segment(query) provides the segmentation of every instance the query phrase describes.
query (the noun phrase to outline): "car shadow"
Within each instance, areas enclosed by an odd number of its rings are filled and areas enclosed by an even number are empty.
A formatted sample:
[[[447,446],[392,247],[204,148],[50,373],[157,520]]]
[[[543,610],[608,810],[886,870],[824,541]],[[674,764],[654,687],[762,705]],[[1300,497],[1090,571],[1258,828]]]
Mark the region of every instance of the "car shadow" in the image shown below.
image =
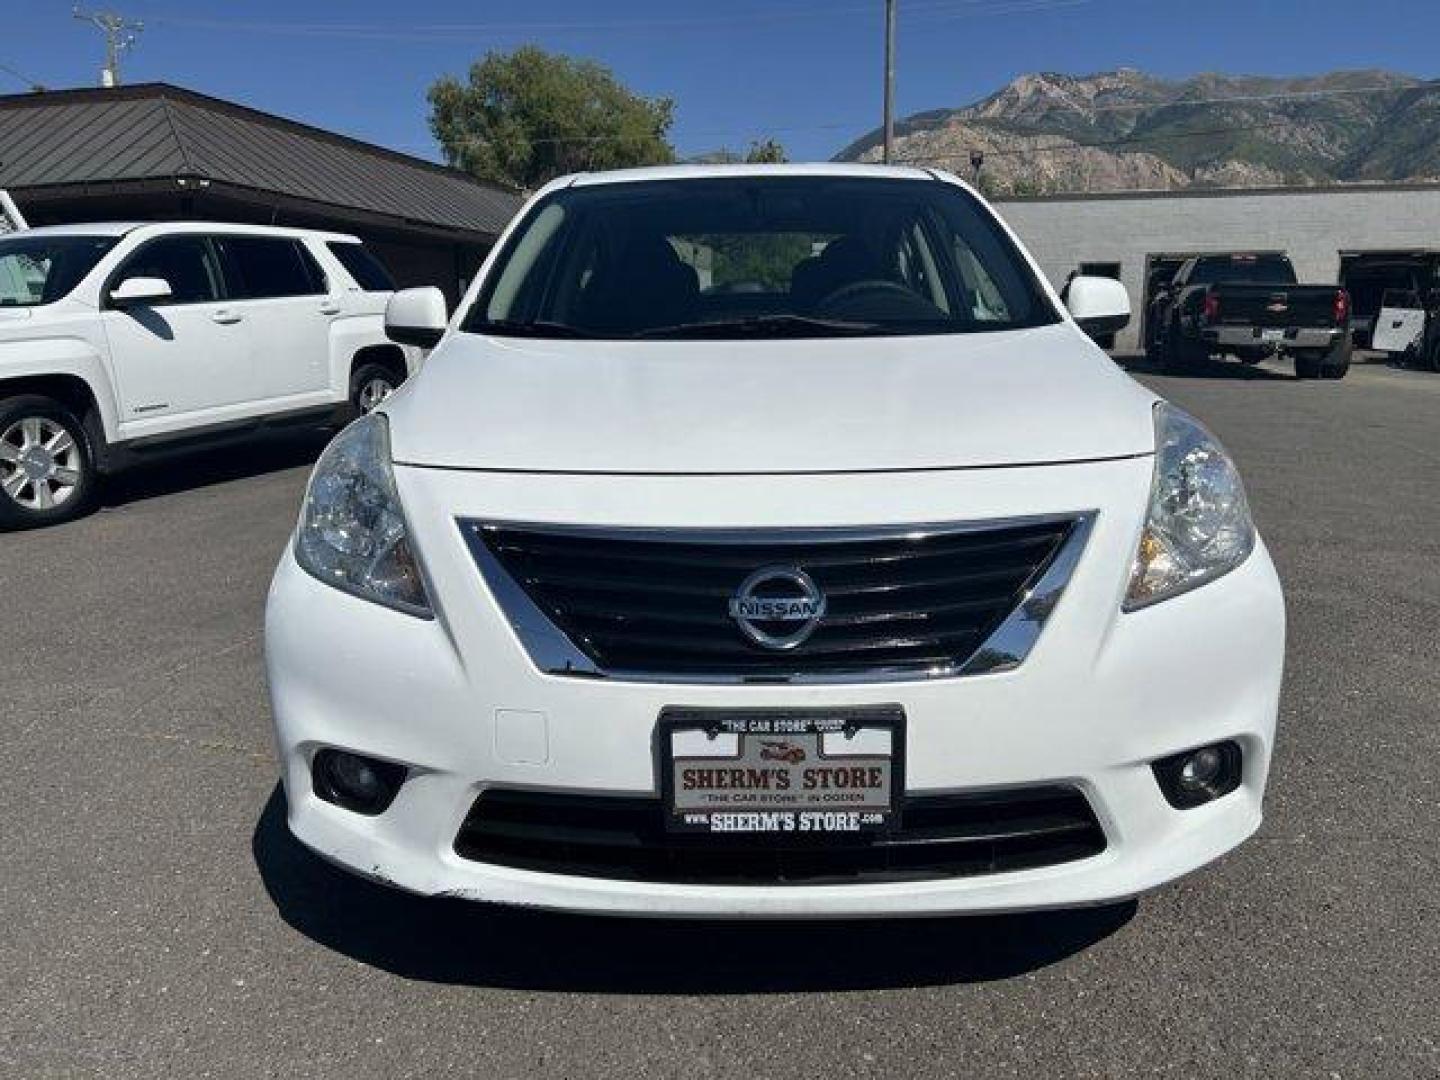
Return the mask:
[[[135,502],[313,464],[334,434],[332,428],[306,427],[214,446],[180,451],[150,460],[141,460],[106,478],[98,497],[99,509],[116,508]]]
[[[294,839],[285,822],[285,796],[277,784],[255,827],[251,848],[265,888],[285,923],[309,938],[348,957],[405,978],[440,983],[534,991],[691,995],[856,990],[982,982],[1011,978],[1054,964],[1116,933],[1134,917],[1136,902],[1059,912],[943,919],[815,921],[690,921],[608,918],[549,913],[456,900],[421,898],[360,879],[323,861]]]
[[[1293,371],[1278,371],[1257,365],[1247,365],[1237,361],[1208,359],[1191,366],[1182,371],[1167,371],[1156,362],[1149,360],[1143,354],[1111,356],[1113,360],[1130,374],[1164,378],[1217,379],[1248,381],[1298,381]]]

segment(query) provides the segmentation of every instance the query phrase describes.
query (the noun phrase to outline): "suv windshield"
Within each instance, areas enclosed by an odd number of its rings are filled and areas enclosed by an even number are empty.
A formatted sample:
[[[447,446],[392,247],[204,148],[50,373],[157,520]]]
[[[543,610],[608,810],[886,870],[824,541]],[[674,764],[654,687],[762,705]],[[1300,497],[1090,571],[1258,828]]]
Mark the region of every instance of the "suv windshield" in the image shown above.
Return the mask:
[[[955,185],[939,181],[815,176],[696,179],[607,183],[566,188],[537,203],[511,237],[461,327],[468,332],[514,336],[624,339],[759,338],[966,333],[1034,327],[1060,318],[1016,248],[979,201]]]
[[[72,291],[116,242],[115,237],[77,236],[58,236],[0,239],[0,307],[36,306],[57,301]]]

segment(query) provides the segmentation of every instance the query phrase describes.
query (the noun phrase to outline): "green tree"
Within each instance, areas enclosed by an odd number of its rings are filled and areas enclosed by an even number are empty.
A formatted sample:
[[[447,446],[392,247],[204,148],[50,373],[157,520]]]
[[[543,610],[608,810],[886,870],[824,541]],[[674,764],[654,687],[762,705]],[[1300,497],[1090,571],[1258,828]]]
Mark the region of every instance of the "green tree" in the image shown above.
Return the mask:
[[[431,85],[427,95],[431,107],[430,126],[449,163],[477,176],[529,190],[568,172],[673,162],[675,152],[666,137],[673,121],[674,102],[667,98],[644,98],[622,85],[608,68],[593,62],[550,53],[531,45],[509,53],[492,52],[470,67],[467,82],[446,75]]]
[[[772,138],[767,138],[761,141],[753,141],[744,159],[747,163],[783,163],[789,160],[781,143]]]

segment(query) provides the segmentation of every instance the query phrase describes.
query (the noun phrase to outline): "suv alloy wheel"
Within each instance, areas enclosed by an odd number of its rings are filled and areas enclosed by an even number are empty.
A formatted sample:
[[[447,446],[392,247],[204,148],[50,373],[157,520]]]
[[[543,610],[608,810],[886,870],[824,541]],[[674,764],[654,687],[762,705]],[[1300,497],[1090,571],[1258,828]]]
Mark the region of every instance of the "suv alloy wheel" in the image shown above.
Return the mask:
[[[367,415],[384,402],[398,387],[398,381],[390,370],[378,364],[364,364],[353,374],[351,385],[351,400],[357,415]]]
[[[40,395],[25,395],[0,402],[0,527],[27,527],[53,524],[76,517],[87,509],[96,479],[88,438],[80,421],[60,403]]]

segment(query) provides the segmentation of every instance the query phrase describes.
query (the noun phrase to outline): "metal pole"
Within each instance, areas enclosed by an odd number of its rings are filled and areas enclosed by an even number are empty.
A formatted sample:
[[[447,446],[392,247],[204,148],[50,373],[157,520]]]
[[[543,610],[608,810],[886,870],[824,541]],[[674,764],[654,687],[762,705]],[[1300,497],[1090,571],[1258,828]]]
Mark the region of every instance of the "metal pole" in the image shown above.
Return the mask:
[[[884,98],[884,127],[883,160],[887,165],[893,161],[894,141],[894,120],[893,109],[894,87],[894,54],[895,40],[896,0],[886,0],[885,29]]]
[[[106,61],[101,73],[101,85],[108,88],[120,85],[120,56],[134,45],[136,32],[143,30],[143,23],[133,21],[113,12],[86,12],[77,7],[73,11],[74,18],[89,22],[99,28],[106,35]]]

